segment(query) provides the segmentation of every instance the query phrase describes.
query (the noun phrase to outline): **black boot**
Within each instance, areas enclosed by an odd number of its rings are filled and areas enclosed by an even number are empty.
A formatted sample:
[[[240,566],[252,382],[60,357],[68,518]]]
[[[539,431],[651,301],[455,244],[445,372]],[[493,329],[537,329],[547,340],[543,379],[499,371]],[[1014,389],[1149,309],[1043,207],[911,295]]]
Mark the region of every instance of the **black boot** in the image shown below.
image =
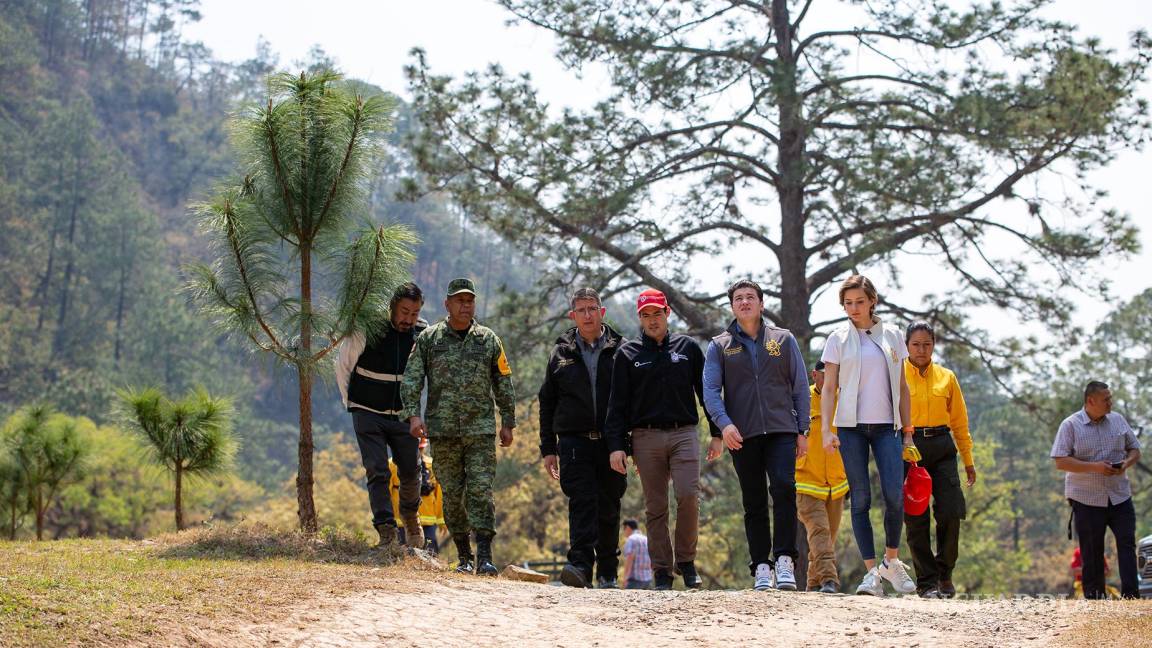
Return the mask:
[[[475,572],[477,575],[488,576],[494,576],[498,575],[498,570],[492,562],[492,552],[491,545],[494,534],[485,534],[477,533],[477,556]]]
[[[474,557],[472,552],[469,534],[453,534],[453,540],[457,548],[459,564],[455,571],[464,574],[472,574],[474,571]]]
[[[702,581],[697,572],[695,567],[694,562],[684,562],[676,564],[676,571],[682,575],[686,589],[698,589],[702,587]]]

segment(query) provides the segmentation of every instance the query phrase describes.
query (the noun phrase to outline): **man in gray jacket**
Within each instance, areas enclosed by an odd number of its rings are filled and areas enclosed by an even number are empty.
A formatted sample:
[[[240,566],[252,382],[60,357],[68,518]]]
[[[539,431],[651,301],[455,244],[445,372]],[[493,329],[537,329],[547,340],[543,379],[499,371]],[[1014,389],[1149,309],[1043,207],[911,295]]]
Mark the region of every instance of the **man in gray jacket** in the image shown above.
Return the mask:
[[[788,330],[769,326],[762,319],[763,291],[755,282],[740,279],[727,292],[735,319],[724,333],[712,339],[706,354],[704,373],[704,399],[707,410],[723,436],[710,442],[708,460],[717,459],[727,445],[741,486],[754,589],[796,590],[795,574],[797,519],[795,479],[795,461],[806,453],[810,398],[805,361],[793,336]],[[769,493],[771,497],[775,537],[769,521]]]

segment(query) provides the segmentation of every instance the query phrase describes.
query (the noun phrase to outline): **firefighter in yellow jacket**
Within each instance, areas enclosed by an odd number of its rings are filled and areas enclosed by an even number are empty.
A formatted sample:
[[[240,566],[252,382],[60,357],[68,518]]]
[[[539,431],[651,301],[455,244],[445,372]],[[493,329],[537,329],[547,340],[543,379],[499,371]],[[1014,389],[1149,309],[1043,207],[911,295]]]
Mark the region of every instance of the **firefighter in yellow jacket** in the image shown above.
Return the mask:
[[[427,443],[427,439],[422,439],[420,445],[420,458],[423,464],[423,470],[427,470],[427,475],[421,475],[421,501],[418,511],[419,522],[421,526],[425,540],[425,548],[434,554],[438,554],[439,544],[437,536],[437,529],[445,526],[443,510],[443,497],[441,487],[432,468],[432,458],[424,453]],[[390,485],[390,491],[394,501],[398,500],[400,483],[394,471]]]
[[[806,528],[809,548],[807,575],[807,590],[833,594],[839,591],[839,580],[835,559],[835,545],[845,498],[849,487],[842,459],[838,449],[831,452],[811,451],[796,460],[797,515]],[[820,449],[823,443],[821,435],[821,403],[825,364],[820,360],[811,373],[811,421],[808,447]]]
[[[954,373],[931,361],[936,336],[930,324],[920,321],[910,325],[905,335],[909,353],[903,367],[911,396],[911,416],[914,429],[913,441],[921,457],[920,463],[932,477],[932,508],[917,516],[905,515],[906,534],[916,573],[917,591],[923,598],[951,598],[957,593],[951,578],[958,556],[960,523],[966,516],[966,504],[957,468],[957,454],[964,463],[967,487],[975,484],[976,476],[972,453],[973,444],[963,395]],[[936,550],[932,549],[931,528],[932,516],[936,523]]]

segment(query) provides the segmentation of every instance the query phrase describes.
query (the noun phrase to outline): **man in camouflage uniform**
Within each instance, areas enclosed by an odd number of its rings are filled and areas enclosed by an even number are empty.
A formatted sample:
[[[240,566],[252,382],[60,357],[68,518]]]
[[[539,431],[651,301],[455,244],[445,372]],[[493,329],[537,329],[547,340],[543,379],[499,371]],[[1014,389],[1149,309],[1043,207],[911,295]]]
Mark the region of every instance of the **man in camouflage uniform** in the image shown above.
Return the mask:
[[[449,316],[429,327],[417,338],[403,378],[401,396],[404,407],[400,417],[409,421],[411,436],[430,438],[437,474],[443,490],[445,520],[459,554],[459,572],[495,576],[491,545],[495,532],[492,486],[495,470],[495,405],[500,408],[501,420],[499,434],[502,447],[510,446],[513,440],[515,393],[509,365],[500,340],[493,331],[475,322],[475,290],[472,280],[461,278],[449,282],[445,307]],[[426,379],[428,384],[427,423],[420,416],[420,398]],[[469,533],[475,531],[478,552],[473,557]]]

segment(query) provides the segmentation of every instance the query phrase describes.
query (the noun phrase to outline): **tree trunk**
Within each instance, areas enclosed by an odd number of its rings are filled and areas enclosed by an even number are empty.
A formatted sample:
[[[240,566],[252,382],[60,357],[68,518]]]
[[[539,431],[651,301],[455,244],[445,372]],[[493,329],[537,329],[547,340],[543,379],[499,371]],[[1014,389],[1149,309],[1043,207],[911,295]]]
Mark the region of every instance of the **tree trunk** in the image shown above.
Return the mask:
[[[65,267],[65,273],[61,285],[60,301],[52,350],[52,357],[55,358],[62,348],[65,332],[65,324],[70,294],[70,283],[75,270],[76,251],[75,238],[81,200],[79,187],[81,170],[79,156],[77,156],[74,172],[72,197],[67,238],[67,261]]]
[[[43,495],[40,487],[36,488],[35,500],[36,534],[37,540],[39,541],[43,539],[43,532],[45,512],[45,506],[43,502]]]
[[[301,530],[307,533],[314,533],[319,529],[313,496],[313,450],[311,397],[313,380],[311,358],[311,247],[310,242],[304,241],[300,244],[301,272],[301,330],[299,355],[297,363],[299,391],[299,419],[300,423],[298,453],[297,495],[298,501],[298,518]]]
[[[11,506],[10,510],[11,524],[9,532],[9,540],[15,541],[16,537],[16,530],[17,516],[16,501],[14,500],[9,502]]]
[[[127,286],[129,273],[132,265],[131,260],[127,259],[127,233],[125,227],[121,233],[121,265],[118,289],[118,294],[115,325],[114,350],[114,367],[119,368],[122,353],[123,335],[123,325]]]
[[[185,527],[185,523],[182,505],[182,476],[183,470],[181,461],[177,461],[175,465],[174,478],[175,485],[174,490],[175,524],[178,531],[182,531]]]
[[[810,322],[810,291],[807,283],[804,208],[805,126],[803,121],[801,100],[796,87],[796,61],[793,46],[794,39],[786,0],[773,0],[772,15],[778,60],[776,79],[779,88],[780,140],[778,147],[778,165],[780,178],[777,185],[781,214],[781,236],[779,248],[776,254],[780,268],[781,314],[785,327],[791,330],[804,353],[809,350],[812,333]]]

